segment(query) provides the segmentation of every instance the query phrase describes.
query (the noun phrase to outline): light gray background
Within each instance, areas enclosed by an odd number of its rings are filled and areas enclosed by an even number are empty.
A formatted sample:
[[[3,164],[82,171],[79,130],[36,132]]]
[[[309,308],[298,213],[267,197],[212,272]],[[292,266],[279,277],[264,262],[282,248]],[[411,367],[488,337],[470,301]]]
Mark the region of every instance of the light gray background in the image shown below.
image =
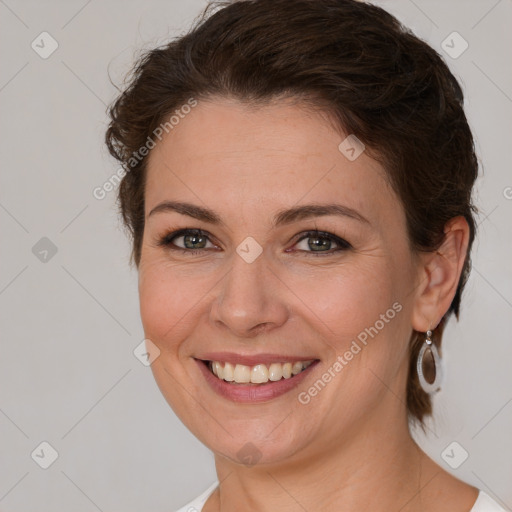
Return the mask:
[[[91,193],[118,169],[102,146],[107,120],[105,108],[117,93],[106,71],[118,85],[140,48],[149,48],[185,31],[206,3],[198,0],[62,1],[0,0],[0,141],[1,153],[0,224],[2,232],[0,286],[1,343],[0,372],[0,510],[4,512],[172,511],[201,492],[215,477],[212,454],[182,426],[159,392],[151,373],[132,353],[144,337],[139,318],[136,273],[128,267],[129,246],[116,215],[113,192],[100,202]],[[445,335],[444,351],[447,374],[445,388],[435,399],[435,418],[426,435],[416,436],[429,455],[459,477],[484,490],[512,511],[512,344],[511,228],[512,188],[510,141],[512,100],[511,55],[512,4],[510,0],[449,1],[404,0],[379,2],[442,53],[462,82],[467,96],[467,110],[483,166],[476,197],[481,213],[478,239],[474,249],[474,268],[464,298],[461,323],[451,322]],[[455,30],[470,44],[457,60],[445,55],[440,43]],[[50,33],[60,46],[48,59],[41,58],[30,46],[44,30]],[[440,454],[454,440],[470,454],[458,469],[450,469]],[[45,471],[30,455],[45,440],[58,452],[58,459]],[[40,252],[37,258],[31,248],[45,236],[57,247],[57,254]]]

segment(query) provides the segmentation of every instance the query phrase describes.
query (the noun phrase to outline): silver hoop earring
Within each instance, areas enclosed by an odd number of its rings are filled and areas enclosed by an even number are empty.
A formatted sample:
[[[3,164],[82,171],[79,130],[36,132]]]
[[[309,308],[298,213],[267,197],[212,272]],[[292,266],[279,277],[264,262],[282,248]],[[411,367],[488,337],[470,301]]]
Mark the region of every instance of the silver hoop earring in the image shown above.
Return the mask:
[[[429,330],[426,333],[425,342],[421,348],[417,360],[417,371],[421,387],[426,393],[431,394],[439,390],[441,386],[442,374],[442,365],[440,357],[436,347],[431,338],[433,332]],[[425,368],[425,364],[430,358],[435,374],[433,375],[426,375]]]

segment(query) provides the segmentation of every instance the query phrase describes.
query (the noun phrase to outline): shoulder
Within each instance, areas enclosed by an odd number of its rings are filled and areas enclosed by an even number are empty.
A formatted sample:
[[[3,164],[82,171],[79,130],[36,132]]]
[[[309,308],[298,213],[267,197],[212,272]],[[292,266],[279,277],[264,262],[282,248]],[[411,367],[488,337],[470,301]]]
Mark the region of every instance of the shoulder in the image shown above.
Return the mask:
[[[200,495],[196,498],[175,512],[201,512],[204,505],[208,498],[218,486],[218,482],[216,481],[209,487]]]
[[[483,491],[480,489],[477,499],[470,512],[506,512],[506,510],[493,499]]]
[[[479,493],[473,506],[469,512],[507,512],[506,510],[487,494],[483,491],[479,489]],[[200,495],[193,500],[175,512],[201,512],[202,508],[209,497],[219,485],[217,481],[210,486]]]

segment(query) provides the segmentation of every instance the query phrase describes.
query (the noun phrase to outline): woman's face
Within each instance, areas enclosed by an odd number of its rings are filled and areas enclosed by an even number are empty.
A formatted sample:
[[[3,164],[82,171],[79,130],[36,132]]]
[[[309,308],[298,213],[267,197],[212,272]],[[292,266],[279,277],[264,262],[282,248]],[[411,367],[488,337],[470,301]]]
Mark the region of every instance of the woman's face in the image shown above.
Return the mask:
[[[378,428],[390,428],[405,421],[405,386],[418,263],[408,245],[403,207],[386,182],[383,168],[363,151],[355,160],[360,148],[348,141],[339,148],[346,136],[336,131],[322,116],[285,101],[253,109],[233,100],[219,99],[198,103],[154,148],[149,157],[145,202],[146,221],[139,271],[140,310],[146,337],[161,351],[151,367],[158,385],[169,404],[188,428],[216,453],[242,463],[294,461],[323,451],[330,452],[349,440]],[[227,382],[212,373],[206,361],[217,361],[228,379],[258,381],[254,383]],[[285,379],[298,361],[313,362],[302,372]],[[168,236],[185,228],[199,231]]]

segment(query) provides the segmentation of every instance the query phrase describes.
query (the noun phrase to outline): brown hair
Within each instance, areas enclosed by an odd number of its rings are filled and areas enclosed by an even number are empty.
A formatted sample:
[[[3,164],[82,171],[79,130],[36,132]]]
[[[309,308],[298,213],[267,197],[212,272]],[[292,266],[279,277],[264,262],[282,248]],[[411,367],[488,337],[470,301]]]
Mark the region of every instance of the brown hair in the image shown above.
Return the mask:
[[[391,15],[379,7],[356,0],[240,0],[210,4],[188,33],[163,46],[144,53],[134,68],[127,87],[110,107],[111,122],[106,133],[106,143],[110,152],[128,171],[120,184],[118,200],[123,220],[133,239],[132,261],[139,265],[144,227],[144,193],[146,157],[140,158],[140,150],[154,139],[155,130],[191,98],[232,97],[250,103],[263,104],[279,97],[298,98],[318,107],[330,116],[344,132],[355,135],[364,143],[371,155],[384,165],[390,182],[400,198],[405,211],[411,248],[417,251],[435,251],[443,241],[445,224],[455,216],[465,216],[470,229],[468,253],[455,296],[434,334],[434,341],[439,348],[446,321],[453,312],[458,319],[461,295],[470,270],[470,250],[475,234],[474,207],[471,201],[471,191],[478,172],[473,140],[463,109],[463,94],[460,86],[439,54],[405,28]],[[430,397],[420,387],[414,365],[424,335],[415,331],[410,341],[410,366],[407,387],[407,407],[410,419],[416,419],[423,426],[423,417],[432,413]]]

